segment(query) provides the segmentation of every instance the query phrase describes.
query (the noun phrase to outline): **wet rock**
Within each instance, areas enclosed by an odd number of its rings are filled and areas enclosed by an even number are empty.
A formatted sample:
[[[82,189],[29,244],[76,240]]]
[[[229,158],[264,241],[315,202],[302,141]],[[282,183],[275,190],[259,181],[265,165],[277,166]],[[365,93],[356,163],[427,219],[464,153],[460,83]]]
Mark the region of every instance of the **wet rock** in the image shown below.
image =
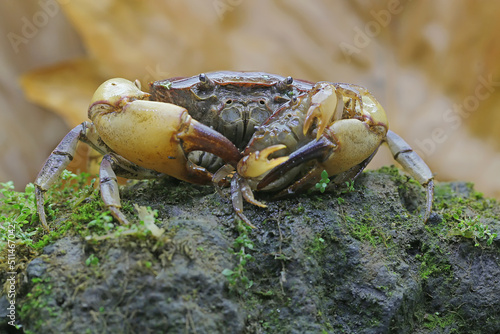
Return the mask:
[[[280,201],[267,200],[267,210],[245,205],[245,214],[259,229],[245,231],[237,227],[230,205],[209,187],[198,187],[170,181],[134,185],[134,191],[122,191],[124,199],[159,210],[159,225],[167,231],[168,239],[142,238],[127,236],[92,241],[69,235],[46,248],[43,260],[34,259],[28,267],[28,277],[37,277],[42,281],[28,286],[32,294],[39,292],[36,299],[25,297],[24,302],[30,306],[23,315],[23,325],[34,333],[91,332],[130,333],[140,332],[189,333],[494,333],[500,332],[500,249],[497,242],[489,246],[484,238],[476,240],[447,233],[457,222],[452,214],[455,201],[467,215],[481,215],[492,231],[498,231],[500,209],[496,203],[476,205],[482,200],[468,184],[437,185],[435,211],[426,227],[420,215],[426,199],[422,188],[392,168],[376,172],[364,173],[356,182],[355,190],[348,193],[307,194]],[[96,264],[87,264],[90,256],[98,259]],[[243,265],[242,254],[248,255]],[[42,318],[43,326],[36,325]]]
[[[28,266],[26,271],[28,278],[29,281],[33,278],[37,278],[41,277],[44,273],[46,269],[46,265],[43,260],[42,258],[36,258],[30,262]]]

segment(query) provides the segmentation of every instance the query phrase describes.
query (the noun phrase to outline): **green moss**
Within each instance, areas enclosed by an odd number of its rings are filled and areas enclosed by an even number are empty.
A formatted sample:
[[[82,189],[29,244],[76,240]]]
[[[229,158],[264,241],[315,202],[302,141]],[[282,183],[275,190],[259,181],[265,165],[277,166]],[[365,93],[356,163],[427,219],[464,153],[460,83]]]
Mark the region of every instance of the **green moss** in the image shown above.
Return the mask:
[[[373,171],[368,171],[371,172],[385,174],[391,176],[391,179],[395,181],[400,181],[404,182],[405,181],[405,177],[396,166],[392,165],[390,166],[384,166],[378,169]]]
[[[326,248],[327,243],[326,243],[324,238],[319,234],[318,233],[315,237],[306,248],[309,254],[319,256],[321,256],[324,252]]]
[[[475,246],[483,245],[487,246],[492,244],[493,240],[498,234],[499,231],[493,231],[487,223],[487,219],[499,221],[500,217],[498,210],[498,204],[495,199],[485,198],[482,193],[474,191],[471,183],[466,184],[466,194],[459,192],[454,188],[454,184],[449,183],[447,184],[438,184],[435,191],[435,195],[434,210],[442,216],[444,221],[430,229],[436,234],[451,240],[456,237],[461,237],[473,240]]]
[[[460,333],[459,329],[464,326],[463,320],[461,318],[456,312],[446,312],[444,313],[436,312],[432,314],[425,314],[424,319],[423,326],[428,329],[435,330],[436,328],[447,329],[447,333]]]
[[[98,191],[93,188],[93,180],[89,181],[89,174],[82,173],[78,175],[65,171],[62,175],[61,181],[49,190],[46,195],[45,208],[48,221],[52,231],[48,234],[42,229],[37,212],[35,197],[35,188],[33,184],[28,184],[24,192],[18,192],[14,191],[14,184],[10,182],[0,184],[0,228],[7,229],[9,224],[14,227],[14,238],[17,242],[33,248],[34,250],[38,250],[62,236],[70,229],[71,225],[68,221],[68,217],[74,209],[78,213],[81,208],[85,208],[86,204],[82,205],[82,203],[88,201],[90,196]],[[2,237],[0,244],[0,249],[4,247],[5,237]],[[95,207],[87,210],[95,215]],[[78,215],[74,217],[77,222],[79,220]],[[87,219],[88,215],[80,219],[82,220]]]
[[[483,224],[479,222],[480,216],[477,216],[471,219],[458,219],[458,224],[449,231],[449,235],[457,236],[461,236],[467,238],[473,239],[476,246],[480,246],[480,242],[487,243],[485,244],[490,245],[493,243],[493,239],[497,237],[497,233],[492,233],[487,225]]]
[[[19,192],[15,191],[13,182],[7,182],[5,183],[0,183],[0,228],[3,233],[0,233],[0,250],[5,248],[9,240],[22,244],[30,245],[40,237],[38,229],[32,223],[36,218],[36,206],[35,201],[34,186],[30,184],[26,186],[25,192]]]
[[[86,259],[85,264],[88,266],[98,266],[99,264],[99,258],[93,254],[89,254],[91,255]]]
[[[378,245],[382,244],[388,247],[388,241],[390,240],[390,236],[385,233],[383,228],[377,225],[369,212],[365,212],[365,213],[358,216],[345,216],[345,225],[348,230],[350,235],[354,238],[360,241],[370,243],[374,248]]]
[[[78,235],[89,240],[99,237],[103,238],[112,236],[127,235],[132,235],[136,238],[144,238],[152,233],[141,221],[126,228],[115,223],[109,212],[105,210],[105,206],[101,198],[99,189],[95,185],[95,180],[85,173],[78,175],[64,170],[61,180],[46,192],[45,208],[48,222],[51,231],[47,233],[42,227],[37,212],[35,197],[34,184],[28,184],[24,192],[15,192],[13,182],[0,183],[0,237],[0,256],[8,255],[8,242],[12,243],[16,250],[16,266],[23,267],[41,252],[44,247],[67,235]],[[6,272],[8,261],[0,263],[0,270]]]
[[[34,285],[30,292],[24,297],[19,313],[21,319],[25,321],[29,321],[29,315],[42,314],[47,316],[56,318],[58,315],[54,308],[48,304],[49,296],[52,292],[52,284],[48,278],[46,279],[33,278],[31,283]],[[44,317],[38,317],[39,320],[35,321],[32,329],[38,330],[42,328],[45,323],[42,319]]]
[[[254,249],[254,244],[248,234],[251,230],[251,228],[241,221],[238,221],[237,230],[238,228],[239,236],[234,240],[233,247],[230,251],[237,259],[237,265],[232,269],[226,268],[222,271],[222,275],[224,275],[228,281],[231,290],[241,294],[245,289],[249,289],[253,284],[253,280],[247,277],[246,273],[247,271],[246,267],[247,263],[254,260],[253,256],[247,252]]]
[[[450,278],[452,274],[451,266],[445,259],[442,253],[442,249],[437,246],[432,247],[425,245],[422,248],[424,254],[417,254],[415,258],[421,262],[420,267],[420,273],[421,277],[425,280],[431,277],[443,276]]]

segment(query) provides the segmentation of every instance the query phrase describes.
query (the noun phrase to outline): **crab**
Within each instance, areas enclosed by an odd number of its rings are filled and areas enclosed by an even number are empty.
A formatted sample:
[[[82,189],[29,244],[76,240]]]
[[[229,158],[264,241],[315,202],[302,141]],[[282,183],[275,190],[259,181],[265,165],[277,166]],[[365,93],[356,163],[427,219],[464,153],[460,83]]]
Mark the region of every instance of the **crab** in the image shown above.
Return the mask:
[[[63,139],[47,159],[35,181],[35,192],[39,217],[44,228],[49,231],[44,210],[44,194],[57,180],[72,159],[79,141],[86,143],[103,155],[99,173],[101,196],[105,205],[119,223],[128,224],[128,220],[122,212],[117,176],[138,179],[160,178],[168,175],[191,183],[224,185],[230,183],[233,207],[238,216],[250,226],[255,227],[243,213],[243,199],[262,207],[266,206],[254,198],[253,191],[272,191],[284,196],[308,189],[316,182],[321,171],[326,170],[330,176],[335,176],[335,184],[354,178],[364,169],[382,143],[386,141],[395,158],[418,181],[427,188],[427,204],[425,220],[429,218],[433,194],[433,179],[431,171],[419,156],[398,136],[388,129],[385,111],[367,90],[356,85],[324,82],[314,83],[261,72],[238,72],[220,71],[184,78],[174,78],[150,83],[150,93],[142,91],[139,83],[116,77],[105,82],[93,94],[88,113],[89,119],[71,130]]]

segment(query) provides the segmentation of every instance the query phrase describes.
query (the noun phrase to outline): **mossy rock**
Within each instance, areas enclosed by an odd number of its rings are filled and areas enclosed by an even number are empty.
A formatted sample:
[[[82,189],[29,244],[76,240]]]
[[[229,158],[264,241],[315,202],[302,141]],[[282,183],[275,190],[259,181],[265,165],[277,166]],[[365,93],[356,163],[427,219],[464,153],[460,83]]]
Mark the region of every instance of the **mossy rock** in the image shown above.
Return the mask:
[[[236,220],[230,203],[209,187],[196,186],[173,180],[138,182],[123,187],[121,191],[126,213],[132,221],[139,221],[132,209],[132,203],[158,210],[156,225],[164,230],[156,236],[139,224],[136,230],[119,229],[109,220],[96,195],[90,196],[76,205],[62,205],[53,228],[65,231],[49,240],[43,250],[34,250],[26,256],[23,268],[19,267],[16,298],[18,333],[166,333],[500,333],[500,239],[494,233],[500,231],[500,207],[496,201],[484,198],[467,183],[437,183],[433,215],[426,225],[422,219],[425,196],[423,188],[395,167],[362,173],[350,192],[304,194],[290,199],[275,201],[265,198],[268,209],[245,205],[245,214],[258,228],[251,230]],[[2,329],[16,333],[13,327],[4,322]],[[1,310],[5,310],[6,294],[0,298]]]

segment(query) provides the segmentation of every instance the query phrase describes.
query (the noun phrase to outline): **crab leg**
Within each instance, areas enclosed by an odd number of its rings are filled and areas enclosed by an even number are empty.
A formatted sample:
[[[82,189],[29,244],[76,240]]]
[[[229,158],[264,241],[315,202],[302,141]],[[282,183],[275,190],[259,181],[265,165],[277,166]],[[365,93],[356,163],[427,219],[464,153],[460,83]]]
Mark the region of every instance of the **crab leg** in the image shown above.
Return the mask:
[[[44,194],[50,187],[56,183],[64,170],[72,160],[79,140],[86,143],[103,155],[107,154],[110,150],[97,133],[94,124],[88,122],[84,122],[70,131],[57,146],[44,164],[34,183],[37,208],[41,223],[46,231],[50,231],[47,224],[44,206]],[[116,178],[113,171],[109,172],[107,165],[112,164],[121,176],[138,179],[153,178],[157,178],[163,174],[146,169],[131,163],[119,156],[113,154],[113,160],[108,156],[101,165],[101,186],[104,180]],[[101,189],[103,200],[107,205],[113,207],[118,202],[115,197],[111,196],[110,185],[105,185],[103,190]],[[125,220],[120,218],[120,214],[114,214],[114,209],[110,209],[114,215],[122,224]],[[105,180],[104,184],[111,182]]]
[[[378,151],[378,147],[369,157],[359,164],[342,173],[338,175],[328,184],[327,189],[336,189],[340,185],[345,185],[346,182],[352,181],[356,179],[360,176],[363,171],[371,161]]]
[[[220,197],[224,197],[224,196],[221,189],[221,183],[226,186],[226,177],[233,173],[235,169],[232,165],[227,164],[223,166],[218,170],[218,171],[213,174],[212,181],[216,189],[216,190]]]
[[[50,230],[47,224],[44,207],[44,194],[59,178],[63,171],[73,158],[76,150],[76,147],[81,136],[85,131],[84,125],[80,124],[69,132],[58,145],[47,159],[37,177],[34,183],[35,185],[35,193],[37,205],[37,211],[42,224],[45,230],[49,232]]]
[[[162,177],[164,174],[140,167],[113,153],[104,155],[100,166],[99,179],[100,183],[101,197],[106,207],[119,222],[124,225],[130,224],[124,214],[120,211],[121,203],[119,192],[119,188],[117,180],[117,175],[123,177],[134,179],[149,179]]]
[[[282,190],[277,194],[272,197],[276,199],[287,197],[291,196],[303,190],[311,188],[321,179],[321,174],[322,170],[316,163],[304,176],[294,183],[286,188]]]
[[[242,193],[242,185],[244,189],[246,187],[242,183],[243,179],[239,175],[235,175],[231,181],[231,196],[233,208],[238,217],[244,221],[247,225],[253,228],[256,228],[251,222],[243,213],[243,199],[244,195]],[[262,203],[255,201],[257,202],[252,204],[259,205],[255,203],[262,204],[258,206],[264,205]],[[247,199],[246,195],[244,199]],[[253,198],[253,193],[251,197]]]
[[[287,188],[279,192],[274,198],[281,198],[292,195],[306,189],[312,188],[321,178],[321,174],[324,169],[317,164],[309,170],[307,174]],[[345,183],[355,179],[359,176],[375,155],[377,153],[378,149],[377,149],[366,159],[361,163],[338,175],[333,178],[326,188],[329,190],[336,190],[341,185],[345,185]]]
[[[428,221],[431,212],[434,193],[434,188],[433,175],[431,171],[420,156],[415,153],[412,149],[400,136],[389,130],[386,136],[386,141],[392,154],[393,154],[395,160],[402,165],[405,170],[409,172],[411,176],[421,184],[427,188],[426,211],[425,210],[424,222]]]
[[[120,211],[121,205],[119,190],[117,179],[113,166],[116,165],[110,155],[105,155],[102,160],[100,167],[99,177],[100,183],[101,196],[106,206],[111,213],[121,224],[128,225],[129,223],[124,214]]]
[[[80,140],[87,143],[102,154],[108,150],[107,146],[99,140],[92,123],[84,122],[74,128],[67,134],[53,151],[44,164],[35,181],[35,193],[37,205],[37,210],[42,224],[45,230],[49,231],[44,208],[44,194],[60,177],[63,171],[72,160],[76,150],[77,145]]]

